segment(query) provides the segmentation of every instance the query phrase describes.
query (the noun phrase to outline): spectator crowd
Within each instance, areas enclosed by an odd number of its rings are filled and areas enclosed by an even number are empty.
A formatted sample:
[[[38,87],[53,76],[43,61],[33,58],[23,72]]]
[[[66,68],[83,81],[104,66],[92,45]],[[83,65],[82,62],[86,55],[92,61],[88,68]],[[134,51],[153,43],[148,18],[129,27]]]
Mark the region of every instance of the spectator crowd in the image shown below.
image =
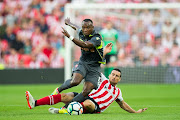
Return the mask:
[[[64,8],[65,4],[70,3],[80,2],[80,0],[0,0],[0,64],[5,66],[5,68],[59,68],[64,67],[64,59],[65,55],[64,50],[64,37],[61,32],[61,26],[64,26]],[[120,10],[110,10],[108,11],[117,14],[112,16],[106,16],[106,12],[100,15],[87,16],[82,14],[81,11],[76,11],[75,21],[79,24],[84,18],[89,17],[94,21],[95,29],[101,33],[107,29],[107,25],[111,22],[112,26],[108,29],[113,29],[117,35],[116,44],[117,54],[116,59],[110,60],[109,66],[119,66],[124,67],[128,66],[132,67],[137,66],[180,66],[180,9],[124,9]],[[144,3],[179,2],[176,0],[134,0],[136,1],[128,0],[83,0],[84,3],[89,2],[101,3],[105,2],[107,3],[111,2],[118,3],[126,3],[130,2],[139,3],[146,2]],[[78,59],[81,53],[75,49],[76,59]]]

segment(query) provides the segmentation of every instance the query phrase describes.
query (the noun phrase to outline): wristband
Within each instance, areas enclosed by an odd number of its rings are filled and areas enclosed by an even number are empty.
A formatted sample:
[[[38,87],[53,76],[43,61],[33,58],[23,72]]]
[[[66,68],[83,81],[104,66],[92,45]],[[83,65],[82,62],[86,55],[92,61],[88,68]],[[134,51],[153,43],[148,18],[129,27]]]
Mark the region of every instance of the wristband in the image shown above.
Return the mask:
[[[68,38],[72,41],[74,38],[75,37],[71,36]]]

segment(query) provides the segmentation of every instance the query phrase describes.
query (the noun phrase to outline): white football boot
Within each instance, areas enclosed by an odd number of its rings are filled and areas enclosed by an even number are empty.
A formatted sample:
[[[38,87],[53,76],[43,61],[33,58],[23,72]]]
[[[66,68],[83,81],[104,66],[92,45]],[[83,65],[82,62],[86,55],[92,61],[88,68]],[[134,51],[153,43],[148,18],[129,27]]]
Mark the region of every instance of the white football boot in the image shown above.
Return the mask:
[[[54,107],[50,108],[49,107],[48,111],[53,114],[58,114],[59,112],[59,108],[52,108]]]
[[[26,97],[28,105],[29,108],[32,109],[35,107],[35,101],[33,97],[28,90],[27,92],[26,90]]]

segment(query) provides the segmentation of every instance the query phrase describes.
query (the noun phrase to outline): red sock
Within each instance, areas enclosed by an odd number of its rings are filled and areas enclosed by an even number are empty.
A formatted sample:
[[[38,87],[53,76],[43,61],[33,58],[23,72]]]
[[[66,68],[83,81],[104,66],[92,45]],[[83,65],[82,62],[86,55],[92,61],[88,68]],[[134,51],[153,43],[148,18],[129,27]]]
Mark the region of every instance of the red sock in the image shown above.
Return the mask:
[[[36,101],[36,106],[43,105],[53,105],[59,102],[61,102],[61,94],[56,94],[58,95],[53,95],[47,96]]]

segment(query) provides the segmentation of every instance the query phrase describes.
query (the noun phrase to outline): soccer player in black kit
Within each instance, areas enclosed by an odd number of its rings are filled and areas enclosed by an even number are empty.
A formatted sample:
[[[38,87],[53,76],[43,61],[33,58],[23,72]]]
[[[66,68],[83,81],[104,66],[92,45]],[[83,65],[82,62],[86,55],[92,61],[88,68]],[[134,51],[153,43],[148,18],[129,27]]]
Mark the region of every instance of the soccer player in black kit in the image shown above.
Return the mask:
[[[98,80],[100,77],[101,70],[100,65],[101,63],[105,63],[105,61],[103,57],[103,46],[102,39],[99,33],[98,33],[94,30],[93,21],[90,19],[84,19],[82,22],[82,27],[79,33],[79,39],[75,38],[72,36],[62,27],[63,30],[62,33],[78,46],[81,47],[81,55],[80,59],[77,64],[73,67],[72,76],[72,78],[68,80],[65,81],[59,88],[55,89],[55,91],[51,94],[57,94],[61,92],[66,89],[79,85],[79,84],[84,78],[84,86],[82,92],[73,99],[72,101],[76,101],[81,102],[85,100],[85,99],[91,91],[92,89],[96,89],[98,86]],[[66,19],[65,20],[65,24],[71,27],[75,30],[77,30],[77,26],[71,23],[69,18],[68,18]],[[67,107],[67,106],[68,105],[64,106]]]

